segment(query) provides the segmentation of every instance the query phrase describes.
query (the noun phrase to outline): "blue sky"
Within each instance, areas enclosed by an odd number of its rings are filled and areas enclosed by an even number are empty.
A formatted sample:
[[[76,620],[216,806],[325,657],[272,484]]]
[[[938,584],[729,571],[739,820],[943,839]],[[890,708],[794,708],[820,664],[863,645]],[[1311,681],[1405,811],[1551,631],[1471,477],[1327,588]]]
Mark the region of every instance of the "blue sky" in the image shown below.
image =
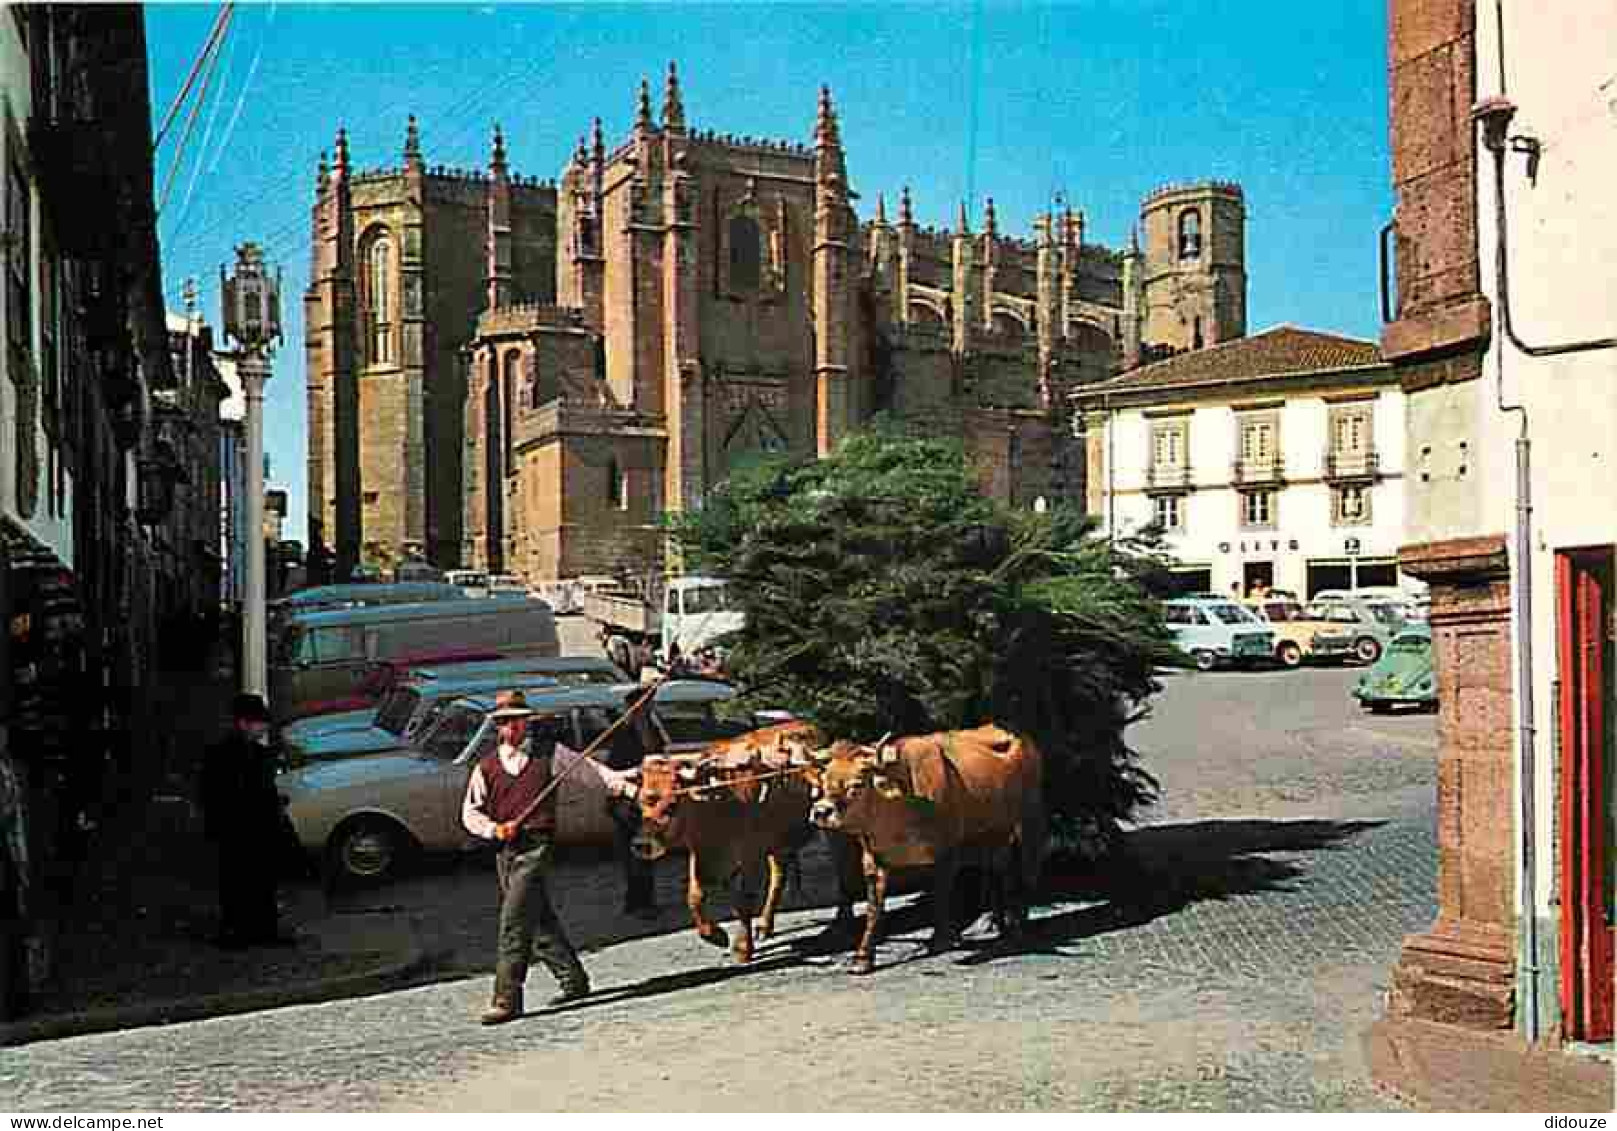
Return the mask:
[[[1041,6],[986,2],[959,4],[674,4],[608,5],[242,4],[182,155],[183,112],[158,149],[158,190],[179,165],[158,222],[168,303],[178,310],[184,277],[198,277],[205,316],[218,323],[218,270],[240,240],[257,239],[286,273],[286,337],[268,393],[266,444],[275,480],[291,490],[290,538],[304,538],[304,388],[301,294],[308,281],[309,215],[318,156],[345,124],[356,167],[399,165],[407,113],[418,115],[426,163],[484,167],[493,122],[503,125],[514,169],[553,178],[594,115],[603,118],[609,146],[628,131],[641,75],[659,84],[669,59],[678,60],[689,127],[809,142],[819,85],[831,85],[862,215],[909,183],[920,224],[950,226],[961,198],[993,196],[1002,232],[1024,236],[1057,190],[1087,213],[1089,240],[1121,247],[1144,194],[1161,183],[1213,177],[1242,183],[1248,206],[1249,331],[1287,322],[1365,337],[1377,334],[1376,236],[1392,205],[1387,153],[1385,0],[1331,0],[1323,5],[1253,0],[1077,0]],[[213,5],[157,4],[146,9],[154,117],[162,121],[218,11]]]

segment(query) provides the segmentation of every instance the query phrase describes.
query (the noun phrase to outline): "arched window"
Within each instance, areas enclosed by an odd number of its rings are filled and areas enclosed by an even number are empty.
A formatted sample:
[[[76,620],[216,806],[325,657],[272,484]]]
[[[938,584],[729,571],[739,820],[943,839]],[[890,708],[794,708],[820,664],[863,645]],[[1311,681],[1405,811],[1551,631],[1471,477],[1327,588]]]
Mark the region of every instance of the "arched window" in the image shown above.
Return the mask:
[[[607,470],[608,503],[611,508],[619,511],[628,509],[628,476],[615,456],[608,459]]]
[[[758,289],[761,281],[762,249],[761,233],[758,224],[749,217],[739,214],[729,220],[729,275],[731,290],[738,292],[750,292]]]
[[[385,228],[377,228],[369,235],[364,245],[361,260],[362,265],[361,298],[364,319],[367,325],[367,357],[370,364],[390,364],[394,361],[393,326],[397,304],[394,283],[393,258],[394,250],[390,232]]]
[[[1180,214],[1178,231],[1179,239],[1179,255],[1180,259],[1196,258],[1200,256],[1202,240],[1200,212],[1194,209],[1189,209]]]
[[[514,424],[516,413],[521,355],[514,350],[507,353],[504,359],[504,371],[501,395],[505,448],[505,471],[508,476],[516,472]]]

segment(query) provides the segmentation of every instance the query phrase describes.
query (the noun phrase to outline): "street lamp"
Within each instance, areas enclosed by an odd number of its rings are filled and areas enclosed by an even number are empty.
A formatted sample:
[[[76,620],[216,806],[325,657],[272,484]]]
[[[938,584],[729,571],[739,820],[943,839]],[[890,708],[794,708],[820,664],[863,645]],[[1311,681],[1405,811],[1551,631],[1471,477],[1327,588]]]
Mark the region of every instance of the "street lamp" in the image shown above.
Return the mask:
[[[270,275],[260,246],[248,241],[237,248],[234,272],[227,277],[221,265],[221,286],[224,334],[237,343],[236,358],[245,396],[245,420],[248,442],[246,469],[247,559],[245,577],[241,690],[267,696],[266,564],[263,531],[264,495],[263,388],[271,373],[271,353],[281,337],[280,304],[280,272]]]

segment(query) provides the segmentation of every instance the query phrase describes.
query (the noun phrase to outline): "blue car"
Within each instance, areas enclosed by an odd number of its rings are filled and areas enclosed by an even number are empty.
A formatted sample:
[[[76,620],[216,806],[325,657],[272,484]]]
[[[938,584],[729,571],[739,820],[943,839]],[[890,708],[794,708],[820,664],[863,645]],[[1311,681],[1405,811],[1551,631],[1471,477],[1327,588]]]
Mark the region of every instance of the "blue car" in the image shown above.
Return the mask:
[[[1274,631],[1243,605],[1224,599],[1182,598],[1163,602],[1164,616],[1179,648],[1200,671],[1209,671],[1220,665],[1257,665],[1271,660],[1275,650]]]
[[[1399,706],[1414,706],[1421,709],[1436,709],[1438,698],[1437,676],[1430,629],[1425,625],[1408,623],[1395,634],[1377,662],[1362,674],[1352,692],[1364,709],[1373,713]]]

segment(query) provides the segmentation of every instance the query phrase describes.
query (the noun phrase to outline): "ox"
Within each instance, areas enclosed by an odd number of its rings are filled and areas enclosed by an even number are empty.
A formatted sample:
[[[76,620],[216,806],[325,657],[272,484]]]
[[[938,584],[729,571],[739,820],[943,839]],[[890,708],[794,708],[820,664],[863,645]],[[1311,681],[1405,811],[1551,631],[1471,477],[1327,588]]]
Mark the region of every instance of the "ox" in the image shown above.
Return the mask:
[[[991,726],[880,742],[874,748],[843,741],[812,754],[815,801],[809,813],[814,824],[852,839],[860,847],[867,892],[866,924],[851,964],[853,973],[870,973],[891,870],[932,866],[935,927],[929,947],[936,951],[951,947],[957,934],[951,917],[954,882],[963,855],[1011,856],[1009,870],[1016,894],[1008,915],[1001,913],[1001,931],[1019,931],[1036,884],[1046,842],[1041,753],[1032,740]]]
[[[790,721],[710,745],[698,761],[653,757],[643,761],[636,784],[642,823],[632,849],[645,860],[657,860],[675,846],[689,850],[687,901],[699,937],[720,948],[729,944],[727,933],[703,913],[708,889],[730,887],[740,930],[732,951],[739,962],[751,961],[754,945],[753,917],[758,919],[757,939],[770,938],[783,889],[787,862],[815,831],[808,821],[811,790],[800,774],[789,773],[787,743],[797,750],[820,740],[811,724]],[[844,881],[837,914],[839,925],[853,922],[849,884]],[[761,886],[767,890],[760,910],[756,898]],[[832,851],[840,863],[852,853]],[[788,772],[762,780],[746,780],[782,771]]]

